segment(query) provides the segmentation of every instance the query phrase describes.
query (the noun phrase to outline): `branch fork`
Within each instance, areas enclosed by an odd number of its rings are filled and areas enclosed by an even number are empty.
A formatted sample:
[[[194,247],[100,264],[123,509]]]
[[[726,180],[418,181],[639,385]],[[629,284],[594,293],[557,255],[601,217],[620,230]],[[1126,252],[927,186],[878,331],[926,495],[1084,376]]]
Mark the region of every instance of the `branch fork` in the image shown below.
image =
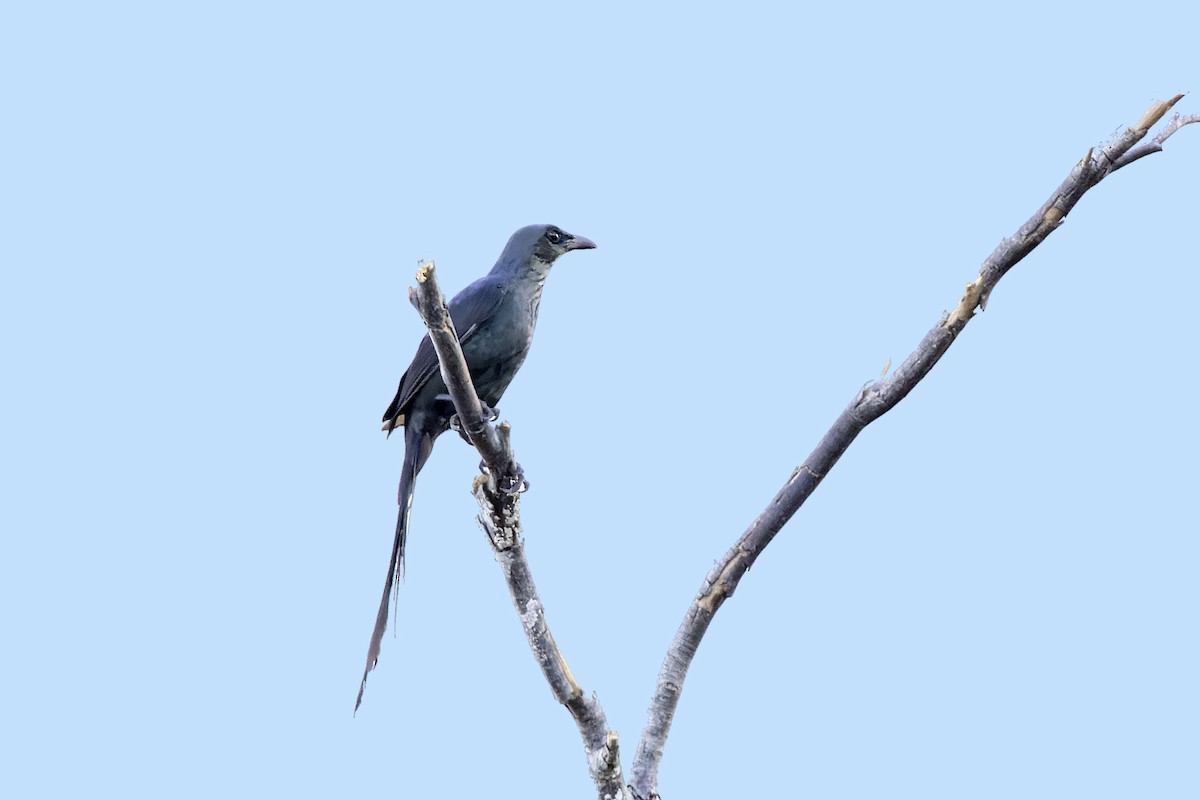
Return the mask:
[[[1000,279],[1062,224],[1083,194],[1113,172],[1162,149],[1163,142],[1181,127],[1200,121],[1200,116],[1173,116],[1150,141],[1135,147],[1184,95],[1178,95],[1168,101],[1155,103],[1135,125],[1118,134],[1102,149],[1091,148],[1052,195],[1012,236],[1004,239],[987,258],[953,310],[943,316],[892,374],[871,382],[859,390],[803,464],[794,471],[775,498],[707,574],[670,645],[659,674],[646,725],[634,757],[629,786],[622,779],[618,735],[609,729],[599,702],[582,691],[553,640],[524,553],[519,514],[521,471],[512,455],[508,423],[492,426],[476,396],[447,307],[438,287],[432,262],[421,264],[410,298],[426,323],[464,431],[480,453],[486,467],[472,486],[482,510],[479,520],[487,534],[507,582],[532,651],[557,700],[568,708],[581,733],[591,775],[602,800],[657,800],[657,772],[688,668],[714,615],[766,547],[803,504],[858,435],[868,425],[898,404],[940,359],[978,310],[982,310]],[[519,491],[504,491],[505,486],[517,486]]]

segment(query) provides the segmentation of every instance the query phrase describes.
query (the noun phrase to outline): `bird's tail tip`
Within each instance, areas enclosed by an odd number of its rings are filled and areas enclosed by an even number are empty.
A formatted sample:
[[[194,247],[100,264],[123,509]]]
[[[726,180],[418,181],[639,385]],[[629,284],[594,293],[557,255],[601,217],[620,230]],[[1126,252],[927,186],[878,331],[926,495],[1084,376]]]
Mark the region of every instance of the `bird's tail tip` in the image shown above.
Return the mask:
[[[356,716],[362,702],[367,678],[366,674],[364,674],[356,699],[354,709],[353,716]]]

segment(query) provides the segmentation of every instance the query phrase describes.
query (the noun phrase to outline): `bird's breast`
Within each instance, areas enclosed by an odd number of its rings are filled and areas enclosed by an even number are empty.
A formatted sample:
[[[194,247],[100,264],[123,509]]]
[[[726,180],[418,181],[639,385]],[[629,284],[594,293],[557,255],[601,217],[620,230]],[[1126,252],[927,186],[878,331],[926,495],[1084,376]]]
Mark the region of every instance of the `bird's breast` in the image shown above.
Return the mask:
[[[535,326],[541,299],[541,284],[539,284],[538,289],[530,299],[528,309],[530,322],[529,325],[531,333]]]

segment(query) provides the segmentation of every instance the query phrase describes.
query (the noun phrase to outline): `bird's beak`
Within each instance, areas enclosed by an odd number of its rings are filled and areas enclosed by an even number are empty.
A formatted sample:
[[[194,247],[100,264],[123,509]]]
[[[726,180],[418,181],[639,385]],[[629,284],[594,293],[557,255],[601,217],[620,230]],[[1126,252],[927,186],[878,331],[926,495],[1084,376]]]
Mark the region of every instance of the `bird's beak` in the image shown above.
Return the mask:
[[[566,251],[582,249],[595,249],[596,245],[593,241],[585,237],[572,235],[570,239],[565,243],[564,247]]]

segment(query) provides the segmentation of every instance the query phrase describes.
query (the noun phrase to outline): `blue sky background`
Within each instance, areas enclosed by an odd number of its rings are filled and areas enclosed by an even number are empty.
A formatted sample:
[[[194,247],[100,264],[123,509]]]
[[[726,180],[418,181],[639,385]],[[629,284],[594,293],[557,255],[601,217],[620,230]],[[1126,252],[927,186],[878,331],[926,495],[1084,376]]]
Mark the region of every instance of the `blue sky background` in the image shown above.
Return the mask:
[[[1086,150],[1140,117],[1152,101],[1197,88],[1195,5],[1103,13],[1084,3],[808,8],[746,2],[723,8],[637,4],[8,4],[0,17],[3,407],[3,778],[8,797],[591,796],[579,738],[531,659],[468,494],[477,456],[446,437],[418,482],[396,638],[388,637],[358,718],[350,714],[388,556],[403,442],[384,440],[377,423],[423,331],[405,296],[418,258],[434,258],[448,292],[484,273],[517,226],[551,221],[600,244],[562,259],[548,282],[536,346],[501,407],[533,486],[523,505],[528,551],[558,644],[632,755],[664,650],[705,572],[788,477],[861,385],[910,352],[1000,240],[1029,216]],[[1200,795],[1197,581],[1195,366],[1200,129],[1184,129],[1159,154],[1106,180],[996,291],[988,308],[910,398],[864,433],[722,609],[693,665],[659,777],[664,797],[1182,798]]]

